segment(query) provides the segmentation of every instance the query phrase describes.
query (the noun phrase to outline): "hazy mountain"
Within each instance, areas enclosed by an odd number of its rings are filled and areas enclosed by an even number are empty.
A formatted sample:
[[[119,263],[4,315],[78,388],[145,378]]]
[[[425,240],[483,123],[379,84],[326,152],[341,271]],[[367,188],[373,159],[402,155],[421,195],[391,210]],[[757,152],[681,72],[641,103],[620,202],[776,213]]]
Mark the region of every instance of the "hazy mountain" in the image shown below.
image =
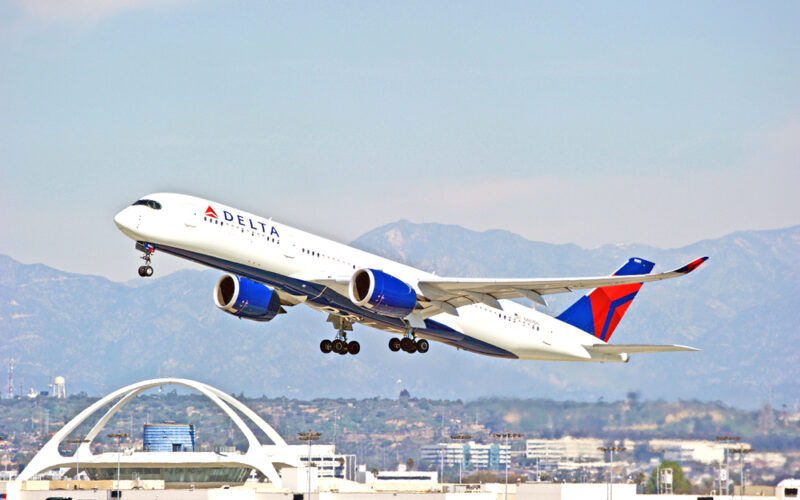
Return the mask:
[[[777,403],[795,404],[799,396],[795,381],[800,379],[800,309],[794,304],[799,293],[800,226],[780,230],[741,232],[671,250],[642,246],[607,246],[589,250],[573,245],[555,245],[531,241],[504,231],[473,232],[459,227],[401,221],[374,230],[355,240],[354,245],[447,276],[556,276],[599,275],[611,272],[632,255],[654,260],[663,269],[673,268],[705,254],[712,259],[695,273],[677,280],[646,285],[613,336],[612,343],[684,343],[704,349],[699,353],[672,353],[634,356],[630,363],[603,365],[497,360],[470,354],[435,343],[425,356],[389,352],[386,333],[358,326],[353,336],[363,344],[359,356],[322,355],[317,348],[320,340],[335,333],[322,314],[298,306],[267,324],[239,320],[216,309],[210,296],[218,271],[186,271],[133,284],[114,283],[101,277],[69,274],[41,265],[25,265],[0,255],[0,360],[17,359],[16,380],[43,390],[50,376],[65,375],[69,390],[98,394],[130,382],[159,375],[188,377],[206,381],[231,392],[304,397],[394,395],[401,385],[417,395],[468,399],[485,395],[590,399],[619,397],[629,390],[639,390],[646,397],[717,399],[751,408],[766,400],[770,387]],[[577,294],[550,297],[553,313],[578,298]]]

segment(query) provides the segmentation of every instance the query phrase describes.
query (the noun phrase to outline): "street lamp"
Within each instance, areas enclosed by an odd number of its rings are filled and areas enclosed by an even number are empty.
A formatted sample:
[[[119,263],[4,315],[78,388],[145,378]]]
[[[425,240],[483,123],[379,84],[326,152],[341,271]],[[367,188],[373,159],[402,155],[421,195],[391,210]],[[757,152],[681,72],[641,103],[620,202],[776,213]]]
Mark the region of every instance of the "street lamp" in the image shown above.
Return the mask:
[[[609,483],[607,489],[607,498],[610,500],[613,496],[613,464],[614,460],[613,456],[614,452],[621,452],[626,450],[626,447],[622,446],[616,446],[612,445],[610,446],[606,446],[598,447],[598,450],[605,452],[610,452],[610,460],[609,479]]]
[[[460,434],[450,435],[451,440],[458,441],[462,442],[461,455],[459,461],[459,484],[462,484],[462,470],[464,458],[463,447],[463,442],[471,439],[473,437],[470,435],[466,435],[462,433],[458,433]]]
[[[726,490],[724,494],[728,493],[728,487],[730,475],[729,465],[728,460],[728,447],[726,446],[727,442],[737,442],[741,440],[741,436],[732,436],[728,434],[724,436],[716,436],[716,441],[723,442],[724,458],[726,470],[725,481],[725,486]],[[722,489],[721,466],[720,468],[720,478],[719,482],[720,490],[720,494]]]
[[[311,477],[310,473],[311,463],[311,447],[312,441],[316,441],[320,439],[321,433],[319,432],[315,432],[310,429],[306,432],[299,432],[298,435],[299,440],[308,442],[308,455],[307,466],[308,496],[308,500],[310,500],[311,496]]]
[[[740,446],[739,448],[735,448],[730,450],[731,453],[739,453],[740,459],[740,499],[743,499],[745,485],[744,481],[743,466],[743,457],[745,453],[749,453],[753,451],[751,448],[745,448]]]
[[[505,479],[504,500],[507,500],[508,487],[508,470],[510,459],[510,448],[508,444],[508,439],[517,439],[525,437],[520,433],[511,433],[506,430],[502,433],[493,433],[492,436],[496,438],[504,439],[507,447],[509,447],[509,450],[505,465]]]
[[[116,486],[117,496],[118,498],[120,495],[120,468],[121,446],[121,438],[125,438],[129,436],[129,433],[122,433],[118,431],[117,433],[113,433],[107,434],[107,437],[112,438],[116,438],[118,443],[118,457],[117,478],[117,482]]]
[[[78,444],[75,452],[76,464],[76,470],[75,479],[79,481],[79,450],[81,444],[91,442],[87,439],[83,439],[77,438],[79,439],[72,439],[66,440],[67,443]]]

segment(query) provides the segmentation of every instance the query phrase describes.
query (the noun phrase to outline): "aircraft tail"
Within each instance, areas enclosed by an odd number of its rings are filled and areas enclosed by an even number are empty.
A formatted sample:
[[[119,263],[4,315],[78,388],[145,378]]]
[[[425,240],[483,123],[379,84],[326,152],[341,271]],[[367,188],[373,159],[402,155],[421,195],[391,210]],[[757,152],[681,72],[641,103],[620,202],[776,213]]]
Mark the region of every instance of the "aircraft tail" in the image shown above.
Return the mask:
[[[607,342],[641,287],[642,283],[629,284],[603,287],[595,289],[581,298],[556,318],[587,332],[593,335],[604,342]],[[645,274],[650,273],[655,263],[639,258],[632,258],[613,275],[617,276]]]

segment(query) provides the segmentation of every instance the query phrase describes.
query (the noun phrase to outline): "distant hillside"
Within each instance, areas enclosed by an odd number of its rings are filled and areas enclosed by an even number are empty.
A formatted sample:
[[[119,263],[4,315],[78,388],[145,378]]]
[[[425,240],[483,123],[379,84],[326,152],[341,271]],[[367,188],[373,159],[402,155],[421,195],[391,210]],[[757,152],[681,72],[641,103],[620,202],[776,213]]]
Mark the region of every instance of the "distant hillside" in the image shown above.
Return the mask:
[[[65,375],[69,390],[98,394],[129,382],[158,375],[190,377],[210,382],[230,392],[300,397],[394,395],[401,385],[419,396],[468,399],[488,395],[584,399],[619,399],[627,390],[639,390],[645,398],[722,400],[739,406],[754,407],[765,401],[771,387],[776,403],[797,403],[796,380],[800,379],[800,310],[795,303],[800,291],[800,226],[780,230],[743,232],[670,250],[641,246],[609,246],[588,250],[572,245],[555,245],[530,241],[505,231],[474,232],[455,226],[398,222],[374,230],[358,238],[353,245],[445,275],[474,276],[558,276],[597,275],[613,271],[631,255],[655,260],[662,270],[678,266],[706,254],[712,258],[702,269],[682,279],[646,285],[613,336],[612,343],[684,343],[704,349],[699,353],[639,355],[623,366],[495,360],[435,344],[425,356],[388,352],[388,334],[358,326],[354,335],[363,345],[358,357],[323,355],[318,351],[318,341],[334,332],[323,315],[300,306],[264,325],[227,316],[212,305],[211,293],[218,271],[185,271],[151,280],[122,285],[100,277],[70,274],[41,265],[25,265],[0,255],[0,361],[18,358],[16,373],[26,386],[45,387],[49,376]],[[554,313],[578,298],[578,294],[550,297]]]

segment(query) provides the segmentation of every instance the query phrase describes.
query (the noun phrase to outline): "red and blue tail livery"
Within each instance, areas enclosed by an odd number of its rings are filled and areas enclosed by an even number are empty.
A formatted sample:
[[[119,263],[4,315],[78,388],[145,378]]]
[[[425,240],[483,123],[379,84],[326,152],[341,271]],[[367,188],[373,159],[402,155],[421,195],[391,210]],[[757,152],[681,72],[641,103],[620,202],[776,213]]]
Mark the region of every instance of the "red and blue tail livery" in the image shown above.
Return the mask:
[[[675,272],[681,274],[687,274],[691,272],[697,268],[705,262],[708,258],[707,256],[703,257],[697,259],[686,265],[676,270]]]
[[[594,290],[580,299],[560,315],[558,319],[590,333],[604,342],[608,341],[641,287],[642,283],[629,284],[601,287]],[[632,258],[613,275],[615,276],[645,275],[651,273],[655,263],[639,258]],[[684,267],[689,267],[697,262],[705,259],[700,259]],[[698,262],[694,267],[700,266]]]

